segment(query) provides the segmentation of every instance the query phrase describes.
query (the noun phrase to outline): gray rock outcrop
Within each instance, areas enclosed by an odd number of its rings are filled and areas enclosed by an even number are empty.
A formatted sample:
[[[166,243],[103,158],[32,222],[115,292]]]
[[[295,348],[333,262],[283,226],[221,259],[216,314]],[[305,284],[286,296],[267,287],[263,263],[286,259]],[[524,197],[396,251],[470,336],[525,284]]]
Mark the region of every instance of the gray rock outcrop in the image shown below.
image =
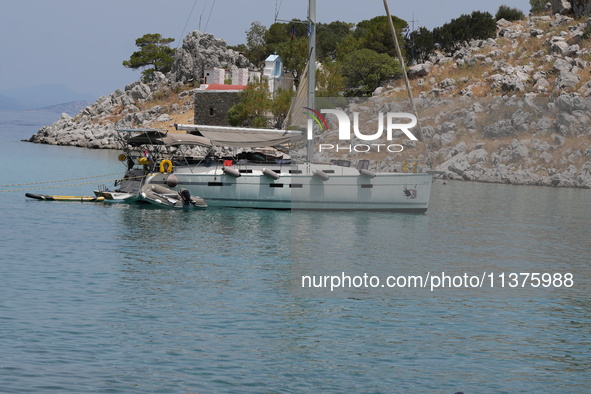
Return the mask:
[[[195,81],[199,81],[205,69],[212,69],[215,67],[220,67],[224,68],[234,66],[241,68],[253,68],[247,58],[235,51],[228,49],[225,41],[217,38],[210,34],[197,31],[193,31],[186,36],[181,47],[175,56],[176,58],[168,77],[171,82],[178,82],[183,84]]]
[[[553,13],[567,14],[572,12],[572,5],[570,0],[551,0],[552,10]]]
[[[429,62],[425,62],[427,63],[418,64],[413,66],[409,68],[408,73],[409,78],[418,78],[423,77],[428,75],[431,69],[432,64]]]
[[[430,153],[436,164],[433,169],[444,179],[516,184],[587,188],[591,188],[591,132],[586,126],[591,122],[591,116],[587,115],[591,107],[591,100],[574,94],[562,94],[558,98],[499,97],[467,100],[463,97],[425,97],[417,100],[416,104]],[[376,167],[376,170],[398,170],[413,167],[402,163],[410,161],[412,157],[425,164],[427,157],[421,142],[410,144],[401,139],[405,151],[398,156],[399,162],[393,162]],[[352,105],[349,110],[377,114],[384,109],[410,112],[409,108],[400,106],[398,101],[388,102],[386,97],[375,96],[365,102]],[[319,137],[323,143],[335,143],[336,133],[323,133]],[[345,154],[344,159],[358,159],[354,154]]]
[[[569,14],[573,14],[578,17],[585,15],[591,15],[591,0],[551,0],[551,9],[553,13],[557,13],[565,15]]]

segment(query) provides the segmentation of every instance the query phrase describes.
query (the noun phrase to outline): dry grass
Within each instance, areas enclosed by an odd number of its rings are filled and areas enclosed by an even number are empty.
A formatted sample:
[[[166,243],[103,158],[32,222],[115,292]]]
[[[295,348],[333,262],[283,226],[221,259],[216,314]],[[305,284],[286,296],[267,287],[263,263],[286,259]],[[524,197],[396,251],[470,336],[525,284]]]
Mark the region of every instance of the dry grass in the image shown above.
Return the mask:
[[[150,127],[169,131],[170,132],[180,132],[174,129],[174,123],[193,123],[194,116],[193,105],[193,96],[189,94],[184,96],[183,98],[179,98],[179,93],[193,89],[192,86],[187,85],[177,92],[167,88],[154,92],[150,98],[146,101],[136,101],[135,106],[142,112],[148,111],[157,106],[161,108],[160,113],[165,114],[169,114],[172,120],[163,122],[152,122],[148,124],[134,124],[133,127]],[[114,108],[108,115],[92,119],[95,124],[105,125],[115,123],[123,119],[127,114],[126,109],[122,104]],[[175,103],[178,109],[185,107],[185,109],[178,111],[174,109]]]
[[[172,120],[161,122],[150,122],[147,126],[175,133],[178,132],[182,133],[182,131],[177,131],[174,127],[174,123],[193,123],[194,119],[193,102],[193,95],[187,95],[179,99],[179,93],[193,89],[192,85],[187,85],[182,88],[174,91],[168,88],[154,92],[151,100],[141,103],[138,107],[142,110],[148,110],[157,106],[161,107],[161,113],[169,114]],[[180,108],[187,107],[188,109],[177,111],[172,107],[176,104]]]
[[[497,38],[497,47],[484,47],[473,51],[470,56],[481,55],[488,57],[494,50],[501,52],[495,56],[490,56],[493,61],[460,65],[454,60],[447,63],[434,65],[429,75],[420,79],[411,80],[411,89],[414,97],[425,96],[460,97],[466,93],[466,88],[470,87],[471,96],[475,98],[486,97],[498,97],[506,94],[510,96],[522,97],[531,92],[536,93],[541,97],[557,95],[557,91],[552,91],[558,76],[554,69],[554,62],[546,61],[546,55],[550,54],[550,37],[563,35],[567,41],[572,35],[568,27],[585,21],[576,20],[569,24],[553,27],[547,21],[535,21],[534,27],[550,33],[541,37],[521,37],[516,40],[505,38]],[[461,115],[451,107],[441,108],[435,105],[433,107],[419,109],[419,116],[424,119],[423,126],[441,124],[443,120],[436,121],[438,112],[444,111],[456,120],[455,139],[450,145],[439,146],[436,136],[432,141],[433,160],[435,166],[442,164],[447,157],[450,148],[463,142],[472,149],[477,144],[484,144],[483,148],[489,153],[489,159],[480,165],[494,167],[491,158],[493,153],[499,154],[508,148],[515,139],[525,143],[529,150],[529,158],[511,163],[516,168],[551,168],[561,171],[567,170],[572,165],[579,168],[590,159],[584,156],[584,150],[591,148],[591,134],[579,137],[566,136],[562,145],[557,146],[552,133],[542,134],[532,129],[526,132],[494,139],[484,138],[483,128],[492,123],[479,115],[476,119],[476,132],[468,132],[460,119]],[[529,73],[531,78],[525,82],[525,91],[502,92],[499,88],[495,89],[487,78],[494,74],[503,74],[502,67],[517,67],[526,65],[532,67],[534,71]],[[425,155],[425,150],[420,142],[413,148],[406,148],[402,154],[364,154],[364,158],[378,161],[395,161],[400,162]],[[543,71],[550,86],[548,92],[539,94],[534,88],[535,82],[532,76],[538,71]],[[591,67],[577,71],[581,81],[576,87],[562,90],[566,92],[577,92],[582,86],[591,81]],[[391,87],[396,89],[387,93],[390,98],[406,98],[407,94],[403,80],[397,80]],[[534,140],[548,143],[553,160],[547,164],[540,156],[543,152],[534,148]],[[452,90],[441,92],[440,82],[446,79],[454,79],[456,83]],[[496,119],[510,119],[514,109],[508,109],[508,113],[495,113]],[[591,39],[580,41],[579,46],[583,50],[591,48]],[[529,33],[530,26],[524,21],[518,23],[523,33]],[[591,62],[591,54],[581,56],[583,61]]]
[[[576,20],[567,25],[551,26],[549,21],[533,21],[534,28],[545,30],[547,35],[540,37],[520,37],[515,40],[503,37],[496,38],[497,47],[485,47],[474,50],[470,56],[483,55],[488,57],[490,53],[496,50],[500,50],[502,54],[495,57],[491,56],[493,62],[486,64],[482,62],[475,65],[468,65],[458,66],[455,61],[433,66],[430,74],[422,79],[422,84],[419,84],[419,79],[411,80],[411,87],[413,96],[417,97],[423,94],[434,95],[439,83],[446,79],[454,79],[457,83],[457,87],[452,91],[445,92],[442,96],[451,97],[461,96],[466,86],[471,86],[471,97],[486,97],[502,95],[504,92],[494,89],[486,78],[491,75],[501,72],[494,68],[495,63],[515,67],[522,65],[529,65],[536,71],[544,71],[552,87],[555,83],[556,77],[553,71],[553,64],[546,61],[545,56],[549,54],[550,44],[550,37],[559,36],[566,31],[565,39],[569,39],[572,35],[568,28],[584,21]],[[568,92],[574,92],[591,79],[591,71],[586,69],[579,72],[581,83],[574,88],[568,89]],[[522,96],[526,93],[533,92],[534,80],[530,79],[526,84],[526,92],[509,92],[518,96]],[[528,33],[530,28],[525,21],[519,21],[514,24],[513,29],[517,28],[524,32]],[[403,98],[407,94],[405,88],[398,91],[389,93],[390,97]],[[591,38],[578,43],[582,49],[588,49],[591,45]],[[404,82],[400,80],[393,82],[392,88],[404,88]],[[591,62],[591,54],[582,55],[583,60]],[[430,83],[434,79],[435,83]]]
[[[171,114],[173,120],[165,122],[155,122],[150,124],[149,127],[155,128],[161,130],[166,130],[173,133],[185,133],[182,131],[177,131],[174,127],[174,123],[183,124],[192,124],[194,121],[194,115],[192,110],[186,112],[181,114],[182,113]]]

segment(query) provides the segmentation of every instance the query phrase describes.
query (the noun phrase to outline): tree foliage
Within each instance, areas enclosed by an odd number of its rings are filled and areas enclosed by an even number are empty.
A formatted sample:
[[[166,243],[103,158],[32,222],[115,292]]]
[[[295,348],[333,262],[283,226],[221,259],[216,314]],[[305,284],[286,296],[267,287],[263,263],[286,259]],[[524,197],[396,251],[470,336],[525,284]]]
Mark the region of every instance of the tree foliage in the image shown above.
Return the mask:
[[[298,19],[293,19],[289,22],[282,23],[280,22],[273,23],[268,30],[265,35],[266,49],[269,54],[275,53],[279,47],[284,45],[292,41],[302,39],[307,41],[307,23],[304,22]]]
[[[266,50],[267,54],[275,53],[281,56],[284,62],[284,66],[286,70],[293,73],[296,79],[300,76],[304,69],[308,58],[308,24],[298,19],[294,19],[289,22],[272,24],[265,34]],[[317,23],[317,60],[321,62],[333,60],[336,58],[339,46],[345,37],[351,34],[352,25],[344,22],[337,21],[327,24]]]
[[[317,60],[323,64],[324,71],[319,71],[318,77],[325,86],[319,90],[319,94],[337,95],[341,93],[349,86],[358,86],[359,79],[352,81],[347,80],[355,74],[350,70],[349,75],[343,72],[357,57],[349,55],[362,49],[370,50],[372,54],[384,54],[383,60],[388,64],[392,64],[396,51],[391,35],[387,17],[382,16],[363,21],[356,25],[340,21],[331,22],[327,24],[317,23],[316,27],[317,37]],[[285,71],[292,72],[297,81],[303,72],[308,61],[308,23],[300,20],[294,19],[289,22],[282,23],[276,22],[267,29],[258,22],[253,23],[247,33],[246,55],[252,63],[262,66],[265,58],[272,54],[278,54],[282,58]],[[408,25],[405,21],[396,17],[391,17],[399,35],[399,41],[403,43],[402,30]],[[380,72],[373,72],[365,79],[369,80],[377,75],[382,76]],[[376,83],[363,84],[362,86],[372,86]]]
[[[504,19],[508,21],[516,21],[525,19],[525,15],[522,11],[516,8],[510,7],[506,5],[501,5],[498,10],[495,16],[495,20]]]
[[[369,49],[381,54],[384,53],[394,58],[398,57],[397,56],[396,50],[387,16],[379,16],[371,19],[362,21],[357,24],[354,35],[359,40],[360,48],[364,48]],[[408,27],[407,22],[392,15],[392,21],[396,31],[398,41],[401,45],[404,41],[402,31]]]
[[[276,52],[282,59],[284,68],[293,74],[296,79],[300,77],[304,70],[307,63],[308,44],[306,38],[301,37],[293,40],[281,43],[277,48]]]
[[[228,113],[228,120],[231,126],[239,126],[261,128],[267,127],[267,120],[266,113],[271,109],[271,100],[266,80],[262,80],[257,82],[249,83],[247,87],[239,93],[240,99],[239,103],[231,107]]]
[[[490,13],[486,12],[475,11],[470,15],[464,14],[448,23],[440,27],[433,30],[434,40],[440,45],[442,50],[448,52],[452,52],[459,48],[463,42],[475,39],[486,39],[496,37],[496,22]]]
[[[410,33],[409,37],[405,39],[405,44],[407,48],[406,55],[410,64],[414,61],[418,63],[424,63],[435,50],[435,40],[432,32],[424,27],[420,27],[419,29]]]
[[[271,112],[273,115],[274,120],[275,128],[282,128],[285,120],[289,111],[291,104],[293,98],[295,93],[293,90],[289,90],[279,89],[276,93],[274,99],[271,104]]]
[[[317,70],[316,80],[317,86],[316,97],[338,97],[342,95],[346,87],[346,81],[342,70],[343,66],[340,62],[332,61],[328,61],[323,63],[321,68]]]
[[[338,21],[327,24],[318,23],[317,28],[317,37],[318,47],[317,58],[322,62],[336,60],[339,47],[346,37],[352,34],[352,29],[355,25],[353,24]]]
[[[529,2],[531,7],[530,12],[530,14],[534,15],[544,13],[546,10],[546,4],[549,2],[546,0],[530,0]]]
[[[401,68],[398,62],[386,53],[379,53],[371,49],[363,48],[350,54],[344,62],[342,72],[347,81],[346,87],[350,89],[350,93],[358,92],[362,95],[369,95],[385,80],[393,77],[397,74],[401,74]]]
[[[142,72],[145,78],[150,79],[155,71],[166,73],[170,71],[174,60],[175,50],[167,46],[175,40],[172,38],[164,38],[159,34],[146,34],[136,40],[135,45],[140,49],[131,55],[130,59],[122,62],[123,66],[134,69],[150,66],[154,67],[146,69]]]
[[[271,98],[267,82],[263,80],[251,83],[240,93],[239,103],[231,107],[228,113],[228,122],[233,126],[261,128],[267,128],[269,124],[268,114],[273,114],[272,120],[275,127],[281,127],[288,113],[292,98],[295,93],[291,90],[285,90],[279,89],[276,93],[274,98]]]
[[[374,18],[360,22],[356,25],[339,21],[326,24],[318,23],[316,27],[317,35],[317,60],[323,65],[317,72],[318,96],[335,96],[344,93],[348,95],[368,95],[387,79],[399,77],[401,71],[387,17],[379,16]],[[405,39],[401,33],[408,27],[407,21],[393,16],[392,20],[397,32],[399,43],[404,43],[402,50],[410,61],[425,62],[438,46],[444,51],[450,53],[456,50],[466,41],[474,39],[488,39],[496,36],[496,21],[490,13],[475,11],[470,14],[463,15],[442,26],[431,31],[423,27],[411,33],[409,39]],[[250,61],[261,66],[265,58],[274,53],[280,55],[283,61],[285,71],[292,72],[297,80],[304,70],[308,57],[308,23],[295,19],[284,23],[274,23],[267,29],[258,22],[253,23],[247,34],[246,54]],[[511,18],[514,13],[513,9],[500,7],[499,11],[506,19]]]
[[[267,33],[267,28],[257,21],[251,23],[250,29],[246,31],[246,37],[247,41],[246,46],[246,57],[254,64],[260,67],[264,64],[264,61],[268,55],[267,50],[265,37]]]

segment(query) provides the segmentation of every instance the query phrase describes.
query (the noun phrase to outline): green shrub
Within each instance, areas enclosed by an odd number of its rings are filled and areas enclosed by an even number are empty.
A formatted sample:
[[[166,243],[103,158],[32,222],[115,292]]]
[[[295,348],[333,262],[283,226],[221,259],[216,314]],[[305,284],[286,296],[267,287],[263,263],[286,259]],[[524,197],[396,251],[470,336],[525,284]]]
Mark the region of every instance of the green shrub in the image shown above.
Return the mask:
[[[498,10],[495,17],[496,20],[504,19],[508,21],[516,21],[521,20],[526,18],[524,14],[520,9],[510,7],[506,5],[501,5]]]
[[[591,26],[587,25],[583,30],[583,35],[581,36],[581,40],[586,40],[590,38],[591,38]]]
[[[168,93],[162,90],[158,90],[152,93],[152,99],[155,100],[162,100],[168,97]]]
[[[351,53],[343,63],[342,69],[342,73],[346,80],[346,86],[349,90],[348,94],[359,95],[370,95],[384,81],[402,72],[400,65],[395,59],[384,53],[378,53],[370,49],[364,48]]]
[[[448,23],[433,30],[433,35],[436,43],[440,46],[443,51],[450,53],[459,48],[463,42],[475,39],[486,39],[495,37],[497,28],[496,23],[491,14],[487,12],[474,11],[471,15],[464,14]]]
[[[424,63],[435,50],[435,43],[433,33],[426,28],[421,27],[417,30],[412,32],[406,40],[405,40],[407,59],[412,64],[414,60],[419,63]]]
[[[531,7],[530,12],[532,15],[544,13],[546,10],[546,5],[548,2],[548,0],[530,0],[529,2]]]

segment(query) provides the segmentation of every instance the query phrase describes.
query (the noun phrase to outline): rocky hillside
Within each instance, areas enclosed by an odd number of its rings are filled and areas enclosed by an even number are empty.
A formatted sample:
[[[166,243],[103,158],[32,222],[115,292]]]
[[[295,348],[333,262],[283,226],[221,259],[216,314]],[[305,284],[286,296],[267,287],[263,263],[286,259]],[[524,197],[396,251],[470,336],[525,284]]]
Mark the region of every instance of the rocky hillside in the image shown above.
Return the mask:
[[[435,168],[443,173],[445,178],[521,184],[591,188],[591,132],[589,115],[591,108],[591,75],[589,70],[591,59],[591,20],[578,20],[559,14],[551,16],[540,16],[517,22],[498,21],[498,38],[469,42],[450,56],[438,52],[426,63],[411,67],[413,96],[420,98],[417,103]],[[380,88],[374,94],[374,100],[388,98],[405,98],[406,90],[401,82]],[[424,163],[427,155],[423,152],[416,157]]]
[[[412,86],[428,147],[406,140],[404,154],[373,157],[378,168],[406,170],[412,162],[425,163],[431,158],[434,169],[440,171],[444,178],[522,184],[591,188],[591,132],[589,128],[591,104],[591,40],[587,37],[591,31],[591,21],[555,14],[515,22],[499,21],[497,39],[471,41],[453,54],[436,53],[427,63],[411,67]],[[170,75],[158,74],[156,80],[147,85],[139,81],[98,100],[73,118],[65,114],[55,123],[42,129],[31,138],[31,142],[99,148],[117,148],[114,128],[145,127],[171,128],[172,123],[190,123],[193,118],[193,93],[196,78],[204,68],[248,65],[247,60],[235,52],[227,49],[225,42],[207,34],[193,32],[184,40],[180,54]],[[405,100],[406,91],[401,80],[377,89],[365,108],[378,112],[392,100]]]

